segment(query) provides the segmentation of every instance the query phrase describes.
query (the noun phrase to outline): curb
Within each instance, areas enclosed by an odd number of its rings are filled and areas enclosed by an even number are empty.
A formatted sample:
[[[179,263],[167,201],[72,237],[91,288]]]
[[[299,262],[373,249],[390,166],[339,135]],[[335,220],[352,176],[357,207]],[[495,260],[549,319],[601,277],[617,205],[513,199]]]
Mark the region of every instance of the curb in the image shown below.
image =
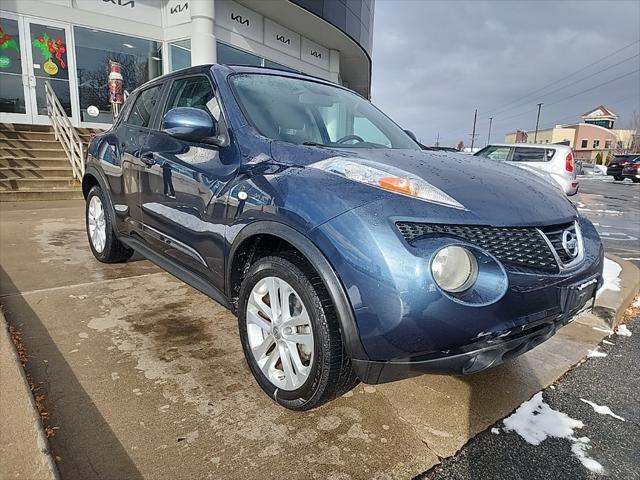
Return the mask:
[[[33,473],[43,480],[60,480],[60,475],[56,464],[51,453],[48,440],[40,419],[32,392],[14,344],[10,337],[8,326],[4,315],[0,309],[0,355],[7,358],[2,358],[2,366],[8,370],[2,373],[2,388],[5,392],[12,391],[15,395],[14,400],[18,399],[17,409],[11,410],[11,417],[14,422],[4,434],[8,433],[11,437],[1,437],[18,441],[26,438],[27,442],[19,442],[19,449],[12,446],[8,449],[0,443],[0,452],[3,456],[11,452],[14,465],[20,467],[21,473],[28,476]],[[3,416],[9,413],[3,406],[4,413],[0,417],[0,425],[5,426],[5,420]],[[6,392],[0,399],[0,405],[7,399]],[[12,427],[19,423],[17,432]],[[9,459],[3,459],[4,463]]]
[[[640,269],[632,263],[612,254],[606,254],[606,257],[620,265],[622,269],[619,275],[620,281],[620,291],[605,290],[597,299],[592,313],[606,322],[612,329],[621,324],[625,312],[632,303],[640,291]]]

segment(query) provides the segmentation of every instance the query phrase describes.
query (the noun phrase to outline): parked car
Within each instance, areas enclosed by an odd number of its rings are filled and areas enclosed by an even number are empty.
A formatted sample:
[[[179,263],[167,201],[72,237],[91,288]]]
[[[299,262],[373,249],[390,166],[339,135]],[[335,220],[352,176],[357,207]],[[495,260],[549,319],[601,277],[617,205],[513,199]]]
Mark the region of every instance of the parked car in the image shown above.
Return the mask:
[[[545,172],[556,182],[568,196],[576,194],[579,186],[574,165],[574,155],[571,147],[565,145],[547,144],[491,144],[476,152],[475,156],[487,158]]]
[[[606,167],[590,163],[581,163],[579,167],[579,175],[596,176],[602,176],[606,175]]]
[[[618,154],[613,157],[607,166],[607,170],[606,174],[609,176],[613,176],[615,181],[620,181],[624,180],[622,171],[625,164],[635,162],[640,156],[640,155],[636,154]]]
[[[627,162],[623,165],[622,174],[623,179],[625,178],[629,178],[635,183],[640,182],[640,155],[634,159]]]
[[[345,88],[313,77],[267,69],[210,65],[185,69],[154,79],[132,93],[111,129],[94,137],[89,146],[82,188],[86,201],[86,221],[89,247],[100,262],[125,262],[136,250],[177,277],[233,311],[238,316],[239,336],[250,371],[269,397],[289,409],[308,410],[344,393],[360,381],[377,384],[428,372],[472,374],[512,359],[546,340],[592,303],[603,272],[603,248],[595,228],[558,189],[509,165],[447,152],[423,151],[404,131],[362,97]]]

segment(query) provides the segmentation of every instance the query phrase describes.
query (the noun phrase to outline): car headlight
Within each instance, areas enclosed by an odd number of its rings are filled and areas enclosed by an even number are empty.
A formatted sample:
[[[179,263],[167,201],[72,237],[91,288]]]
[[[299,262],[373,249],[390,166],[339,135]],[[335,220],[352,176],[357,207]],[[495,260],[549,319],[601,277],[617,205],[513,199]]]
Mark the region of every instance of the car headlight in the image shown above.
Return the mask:
[[[439,189],[423,179],[401,169],[361,159],[355,161],[342,157],[332,157],[310,165],[310,167],[322,170],[345,177],[351,180],[369,185],[399,194],[457,209],[466,209],[463,205]]]
[[[448,292],[455,293],[465,291],[473,285],[477,277],[478,271],[478,266],[475,257],[470,251],[463,247],[455,245],[451,245],[440,249],[435,255],[431,263],[431,272],[434,279],[440,288]]]

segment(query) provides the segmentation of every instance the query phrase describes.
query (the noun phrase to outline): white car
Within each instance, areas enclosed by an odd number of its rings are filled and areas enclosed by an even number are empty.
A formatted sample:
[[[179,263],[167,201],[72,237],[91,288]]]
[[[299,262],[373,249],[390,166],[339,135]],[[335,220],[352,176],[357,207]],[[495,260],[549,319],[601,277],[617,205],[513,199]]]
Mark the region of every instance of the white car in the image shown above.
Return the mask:
[[[527,171],[536,170],[544,173],[554,180],[568,196],[576,194],[579,186],[576,173],[573,151],[570,146],[551,144],[490,144],[473,155],[499,161],[503,161],[517,166],[524,167]]]

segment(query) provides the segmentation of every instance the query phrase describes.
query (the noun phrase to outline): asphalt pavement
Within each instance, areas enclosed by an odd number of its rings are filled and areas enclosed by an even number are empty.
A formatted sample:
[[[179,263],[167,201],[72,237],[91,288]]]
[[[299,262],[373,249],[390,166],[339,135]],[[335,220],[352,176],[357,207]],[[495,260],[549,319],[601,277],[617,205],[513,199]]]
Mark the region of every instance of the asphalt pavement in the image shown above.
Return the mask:
[[[607,253],[612,253],[626,260],[633,262],[636,266],[640,266],[640,183],[632,183],[629,179],[619,183],[608,177],[580,178],[579,193],[571,198],[581,214],[589,218],[594,224],[604,242]]]
[[[572,451],[572,446],[577,442],[563,438],[547,438],[538,445],[532,445],[516,432],[505,430],[503,421],[498,422],[474,438],[457,454],[419,477],[422,480],[484,479],[506,480],[547,479],[593,479],[603,477],[623,480],[640,479],[640,399],[637,392],[640,381],[640,321],[637,308],[635,318],[627,322],[628,328],[634,333],[629,337],[613,334],[598,348],[608,356],[588,359],[570,371],[556,383],[543,391],[543,400],[553,409],[583,423],[583,428],[575,428],[574,438],[588,437],[586,454],[601,465],[605,471],[597,473],[586,468]],[[611,412],[624,420],[609,415],[596,413],[593,407],[584,400],[610,408]]]

